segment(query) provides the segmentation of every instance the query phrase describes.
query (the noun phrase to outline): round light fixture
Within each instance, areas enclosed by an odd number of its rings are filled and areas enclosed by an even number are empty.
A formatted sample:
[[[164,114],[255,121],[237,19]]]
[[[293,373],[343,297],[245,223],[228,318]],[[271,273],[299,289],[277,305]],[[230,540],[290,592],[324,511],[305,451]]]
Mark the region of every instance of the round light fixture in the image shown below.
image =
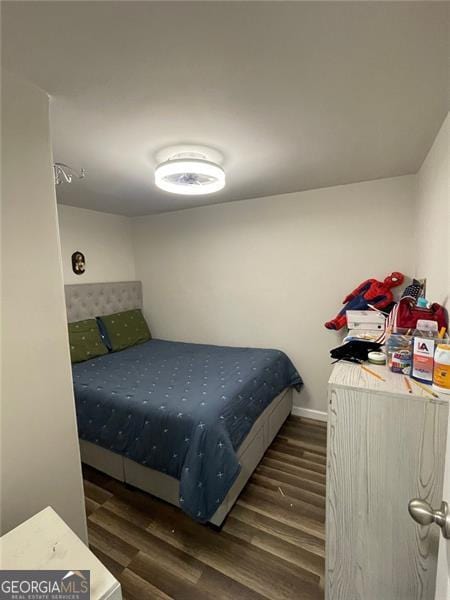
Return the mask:
[[[171,193],[185,195],[203,195],[216,192],[224,188],[225,184],[225,171],[217,164],[208,160],[202,155],[196,155],[193,153],[187,153],[183,157],[179,154],[158,165],[155,171],[155,185],[161,189]]]

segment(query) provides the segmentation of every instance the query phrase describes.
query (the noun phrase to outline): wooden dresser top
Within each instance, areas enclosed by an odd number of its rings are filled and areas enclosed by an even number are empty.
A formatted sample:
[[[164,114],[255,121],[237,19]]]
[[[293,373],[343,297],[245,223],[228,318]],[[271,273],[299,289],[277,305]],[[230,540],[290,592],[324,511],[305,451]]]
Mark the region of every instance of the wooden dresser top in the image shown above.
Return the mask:
[[[331,375],[329,381],[330,386],[351,388],[385,394],[405,395],[411,398],[421,398],[436,402],[442,402],[448,404],[450,400],[450,395],[439,393],[439,398],[435,398],[423,391],[411,381],[412,395],[408,392],[405,384],[403,375],[391,372],[385,365],[382,366],[365,363],[365,366],[378,374],[386,380],[383,382],[362,369],[360,365],[346,362],[340,362],[335,364]]]

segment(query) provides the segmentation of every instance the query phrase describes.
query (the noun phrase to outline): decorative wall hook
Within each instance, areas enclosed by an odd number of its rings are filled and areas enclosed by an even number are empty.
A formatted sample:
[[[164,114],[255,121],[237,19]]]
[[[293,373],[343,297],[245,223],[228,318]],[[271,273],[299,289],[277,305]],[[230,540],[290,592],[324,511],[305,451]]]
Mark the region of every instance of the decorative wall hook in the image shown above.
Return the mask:
[[[86,171],[83,167],[79,172],[75,169],[70,166],[63,163],[56,162],[53,166],[54,170],[54,174],[55,184],[59,185],[63,183],[71,183],[74,177],[78,179],[84,179],[86,175]]]

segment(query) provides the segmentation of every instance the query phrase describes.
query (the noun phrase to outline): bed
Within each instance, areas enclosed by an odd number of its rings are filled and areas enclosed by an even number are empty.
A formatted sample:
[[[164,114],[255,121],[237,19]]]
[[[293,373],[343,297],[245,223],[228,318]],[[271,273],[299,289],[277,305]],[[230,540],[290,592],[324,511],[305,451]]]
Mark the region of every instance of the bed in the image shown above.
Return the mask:
[[[181,508],[196,520],[220,526],[292,408],[292,386],[301,385],[301,379],[286,355],[278,350],[234,348],[153,339],[148,342],[73,365],[73,378],[82,461],[120,480],[137,487]],[[142,289],[140,281],[111,283],[69,285],[65,287],[68,322],[142,307]]]

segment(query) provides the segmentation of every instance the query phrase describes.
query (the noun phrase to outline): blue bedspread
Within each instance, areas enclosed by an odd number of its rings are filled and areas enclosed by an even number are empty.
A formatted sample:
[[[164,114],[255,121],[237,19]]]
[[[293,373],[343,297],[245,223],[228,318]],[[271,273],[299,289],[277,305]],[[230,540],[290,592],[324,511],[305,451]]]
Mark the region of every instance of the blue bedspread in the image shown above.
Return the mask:
[[[301,385],[301,378],[283,351],[213,346],[154,340],[125,350],[73,365],[73,374],[79,435],[81,439],[92,442],[180,480],[180,507],[195,519],[204,522],[210,519],[225,497],[240,470],[236,452],[257,418],[277,395],[287,386]]]

